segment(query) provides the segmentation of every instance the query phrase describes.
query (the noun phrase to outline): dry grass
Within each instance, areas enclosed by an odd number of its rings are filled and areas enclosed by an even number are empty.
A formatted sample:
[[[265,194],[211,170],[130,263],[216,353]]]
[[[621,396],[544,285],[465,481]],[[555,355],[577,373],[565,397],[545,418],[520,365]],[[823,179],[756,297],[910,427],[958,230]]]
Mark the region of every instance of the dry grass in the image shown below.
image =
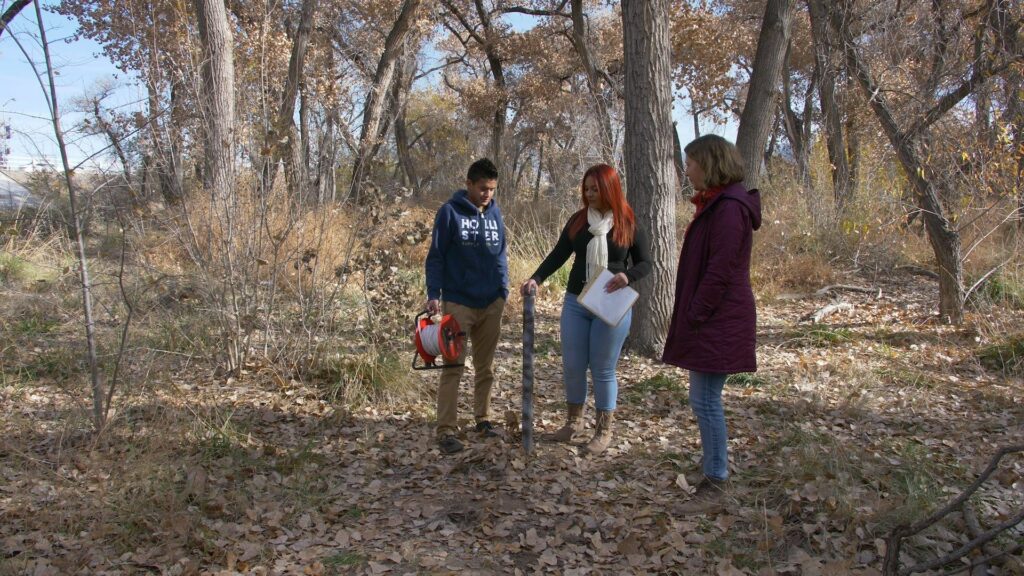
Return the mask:
[[[256,204],[245,206],[237,229],[253,232],[229,242],[211,233],[202,237],[199,249],[212,253],[221,245],[267,262],[247,261],[257,284],[273,280],[281,291],[270,321],[281,347],[251,363],[228,386],[211,372],[218,335],[209,300],[165,297],[202,277],[170,226],[134,241],[132,279],[140,288],[128,393],[116,406],[114,423],[99,445],[91,444],[77,350],[81,347],[70,251],[62,236],[6,234],[0,243],[4,297],[0,305],[0,400],[9,413],[0,430],[0,485],[0,523],[18,526],[17,554],[0,559],[0,573],[26,573],[40,559],[53,558],[55,572],[97,571],[131,552],[120,571],[144,571],[149,564],[218,568],[227,564],[224,530],[258,523],[269,530],[252,536],[261,542],[299,527],[304,516],[337,506],[322,474],[365,474],[366,483],[388,470],[424,475],[430,466],[399,467],[392,461],[397,431],[409,421],[428,430],[434,379],[409,372],[410,322],[425,298],[422,273],[435,206],[370,210],[275,208],[261,227]],[[976,278],[998,265],[997,273],[981,286],[964,334],[939,331],[930,343],[958,362],[940,366],[932,349],[917,348],[872,328],[820,327],[783,331],[767,371],[737,382],[732,398],[755,425],[736,447],[764,458],[737,475],[773,525],[782,529],[770,539],[784,546],[795,533],[802,546],[817,547],[801,530],[827,520],[867,532],[867,544],[897,522],[918,517],[942,501],[935,478],[955,484],[969,475],[952,464],[956,452],[921,448],[916,438],[939,434],[953,418],[926,420],[927,429],[906,431],[899,410],[921,415],[962,402],[992,402],[992,414],[1012,414],[1002,395],[980,400],[946,378],[953,368],[969,375],[987,365],[984,351],[1020,342],[1002,337],[1019,318],[1023,279],[1020,246],[1007,233],[984,233],[996,220],[981,218],[970,229],[973,238],[985,238],[971,254],[967,273]],[[783,176],[765,195],[765,226],[756,236],[753,278],[759,297],[884,276],[897,263],[930,263],[930,248],[917,230],[905,228],[897,212],[899,187],[877,175],[862,185],[885,193],[861,191],[844,222],[819,229],[823,216]],[[513,293],[551,249],[570,210],[546,205],[506,207]],[[634,363],[637,373],[624,376],[624,408],[645,411],[644,399],[679,395],[677,382],[656,380]],[[107,261],[100,268],[101,335],[108,352],[116,334],[117,297]],[[760,526],[755,521],[717,541],[724,551],[760,566],[766,556],[744,536]],[[356,414],[367,414],[365,439],[338,424]],[[541,298],[559,299],[564,288],[564,276],[549,280]],[[331,556],[338,565],[366,560],[357,549]],[[211,218],[199,202],[189,207],[196,228]],[[907,437],[882,441],[878,420]],[[271,565],[275,554],[269,546],[252,561]],[[512,295],[506,313],[518,318],[522,300]],[[403,450],[421,450],[421,438],[407,439]],[[545,356],[543,368],[556,372],[557,358]],[[683,435],[682,418],[665,429]],[[551,399],[558,395],[557,376],[550,377]],[[333,522],[356,524],[356,512]],[[775,309],[771,313],[788,318],[797,314]],[[329,451],[317,443],[338,439]],[[681,227],[690,207],[679,210]]]

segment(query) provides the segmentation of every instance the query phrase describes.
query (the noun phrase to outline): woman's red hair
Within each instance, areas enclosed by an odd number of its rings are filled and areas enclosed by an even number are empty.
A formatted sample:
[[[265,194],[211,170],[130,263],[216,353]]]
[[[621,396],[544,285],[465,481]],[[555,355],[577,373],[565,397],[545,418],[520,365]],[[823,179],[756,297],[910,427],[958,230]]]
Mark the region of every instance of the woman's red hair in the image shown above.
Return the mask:
[[[569,232],[572,239],[582,230],[588,227],[587,213],[589,205],[584,189],[584,183],[588,177],[593,177],[604,205],[608,206],[613,213],[613,227],[611,233],[611,238],[617,245],[629,248],[633,243],[635,232],[635,215],[622,190],[620,177],[614,168],[606,164],[597,164],[587,169],[581,181],[580,187],[582,202],[584,207],[572,217]]]

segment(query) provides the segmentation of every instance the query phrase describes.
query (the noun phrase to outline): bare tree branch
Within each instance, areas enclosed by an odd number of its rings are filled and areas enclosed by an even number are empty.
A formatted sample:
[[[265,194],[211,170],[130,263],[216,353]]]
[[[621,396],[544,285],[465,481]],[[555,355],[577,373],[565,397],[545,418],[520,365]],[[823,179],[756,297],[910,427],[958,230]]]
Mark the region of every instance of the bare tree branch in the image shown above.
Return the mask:
[[[1024,521],[1024,511],[975,538],[960,548],[932,562],[919,564],[903,570],[899,570],[900,550],[904,539],[920,532],[936,523],[951,512],[964,504],[996,470],[1002,458],[1011,453],[1024,452],[1024,444],[1003,446],[993,457],[985,469],[974,482],[958,496],[944,507],[925,518],[909,526],[899,526],[894,528],[887,539],[887,547],[882,572],[887,575],[905,575],[937,568],[956,560],[978,547],[990,541],[1003,531]]]
[[[442,0],[443,4],[454,17],[461,23],[464,28],[481,46],[485,46],[487,44],[486,39],[481,36],[475,31],[473,26],[468,22],[466,18],[454,5],[450,0]]]
[[[571,18],[570,14],[563,12],[564,9],[569,0],[562,0],[556,8],[547,10],[543,9],[535,9],[519,6],[514,6],[502,8],[499,11],[504,14],[513,13],[517,13],[536,16],[561,17],[566,18]]]
[[[1,16],[0,14],[0,36],[1,36],[10,23],[20,11],[33,1],[31,0],[15,0]]]
[[[972,76],[955,89],[944,96],[927,112],[910,126],[905,132],[906,137],[914,137],[935,123],[951,109],[957,105],[990,77],[996,75],[1005,70],[1015,63],[1024,59],[1024,55],[1018,55],[997,67],[987,66],[975,71]]]

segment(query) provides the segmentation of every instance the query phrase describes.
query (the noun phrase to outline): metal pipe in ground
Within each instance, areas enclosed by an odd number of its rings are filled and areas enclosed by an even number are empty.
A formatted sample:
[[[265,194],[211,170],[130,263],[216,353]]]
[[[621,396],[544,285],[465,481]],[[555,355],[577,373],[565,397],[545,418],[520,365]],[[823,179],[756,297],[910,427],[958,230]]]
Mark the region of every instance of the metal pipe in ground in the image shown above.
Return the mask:
[[[534,448],[533,433],[533,402],[534,380],[534,344],[535,292],[531,291],[523,297],[523,336],[522,383],[522,416],[521,420],[523,447],[526,454],[532,454]]]

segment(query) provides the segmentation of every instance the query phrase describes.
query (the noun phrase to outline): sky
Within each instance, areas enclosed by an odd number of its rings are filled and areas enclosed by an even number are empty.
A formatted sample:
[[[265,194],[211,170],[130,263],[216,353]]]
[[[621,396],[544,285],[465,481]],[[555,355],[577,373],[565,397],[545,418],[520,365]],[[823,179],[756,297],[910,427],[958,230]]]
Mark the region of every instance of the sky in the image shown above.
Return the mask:
[[[46,85],[45,71],[34,7],[30,5],[23,9],[0,38],[0,123],[12,126],[12,139],[0,144],[12,150],[7,162],[11,168],[24,169],[34,164],[48,163],[59,167],[60,161],[46,102],[39,79]],[[52,3],[44,2],[43,18],[57,74],[58,101],[65,131],[69,131],[83,116],[73,111],[73,100],[94,92],[100,84],[112,82],[118,87],[107,105],[131,109],[143,100],[144,95],[130,77],[121,72],[103,55],[101,47],[89,39],[73,39],[77,26],[74,21],[44,9]],[[112,165],[112,158],[102,152],[106,142],[96,136],[69,140],[69,158],[72,165],[82,164],[87,168],[104,168]],[[685,99],[677,96],[674,103],[673,114],[683,146],[694,137],[692,120],[688,113]],[[717,133],[731,139],[735,137],[736,125],[719,126],[704,124],[701,131]],[[523,15],[510,15],[514,28],[523,29],[533,26],[534,18]],[[42,77],[37,79],[32,66],[15,39],[25,48]],[[10,0],[0,0],[0,13],[10,5]]]
[[[31,162],[48,161],[58,166],[60,161],[46,100],[40,81],[48,89],[34,6],[30,4],[23,9],[0,38],[0,122],[12,125],[12,139],[4,144],[11,149],[10,166],[21,169]],[[116,82],[120,87],[111,98],[111,106],[128,106],[140,97],[140,91],[103,55],[100,45],[88,40],[70,40],[78,27],[74,21],[44,10],[51,3],[44,2],[43,18],[57,75],[58,106],[62,113],[62,125],[67,132],[83,116],[72,111],[72,100],[94,91],[101,82]],[[111,161],[103,155],[92,160],[86,160],[104,145],[98,138],[69,140],[69,159],[73,165],[83,162],[105,166]],[[43,77],[37,78],[32,66],[19,46],[19,41]],[[0,12],[10,6],[10,0],[0,0]]]

